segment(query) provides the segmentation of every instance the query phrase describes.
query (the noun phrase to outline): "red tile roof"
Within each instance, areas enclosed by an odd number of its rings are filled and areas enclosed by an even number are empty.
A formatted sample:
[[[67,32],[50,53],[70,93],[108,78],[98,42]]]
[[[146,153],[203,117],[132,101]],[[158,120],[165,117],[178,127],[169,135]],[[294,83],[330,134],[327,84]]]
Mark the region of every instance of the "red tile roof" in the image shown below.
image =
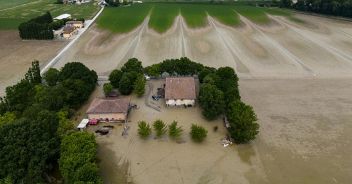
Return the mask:
[[[129,98],[96,98],[91,104],[87,111],[87,114],[97,114],[116,113],[127,113],[129,108],[130,100]]]
[[[166,77],[165,92],[165,98],[166,100],[171,99],[196,99],[195,81],[193,77],[168,77],[167,79]]]

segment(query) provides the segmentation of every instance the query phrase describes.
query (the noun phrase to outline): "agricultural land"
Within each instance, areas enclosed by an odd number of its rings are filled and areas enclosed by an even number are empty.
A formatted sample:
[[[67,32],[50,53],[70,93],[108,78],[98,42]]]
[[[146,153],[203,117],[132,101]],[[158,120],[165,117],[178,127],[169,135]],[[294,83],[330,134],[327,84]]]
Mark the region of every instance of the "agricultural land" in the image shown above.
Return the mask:
[[[99,84],[105,82],[112,70],[119,68],[130,58],[139,58],[144,67],[161,62],[166,59],[185,57],[208,66],[217,68],[227,66],[234,68],[239,78],[239,85],[242,101],[252,106],[257,115],[260,132],[255,140],[249,144],[232,146],[225,148],[218,142],[227,134],[220,118],[210,122],[204,119],[199,108],[166,108],[162,102],[153,102],[162,109],[158,112],[146,105],[145,98],[150,100],[150,93],[146,93],[142,98],[131,96],[131,102],[140,108],[131,112],[128,122],[130,127],[127,138],[122,136],[123,126],[116,126],[108,136],[97,136],[99,165],[101,174],[105,183],[149,183],[153,184],[176,183],[213,183],[289,184],[306,183],[313,184],[350,183],[352,179],[352,141],[351,137],[352,129],[352,21],[341,20],[298,13],[284,9],[252,7],[241,4],[211,5],[206,4],[164,3],[144,3],[123,7],[106,7],[95,23],[64,54],[60,56],[52,67],[59,68],[72,61],[80,62],[98,73]],[[4,84],[12,84],[18,73],[24,73],[33,59],[37,59],[44,63],[66,44],[65,42],[20,41],[12,31],[0,31],[0,68],[5,70],[0,70],[0,90],[4,90]],[[189,139],[188,130],[183,136],[184,142],[178,142],[167,139],[139,139],[137,132],[137,122],[143,120],[151,123],[157,119],[161,119],[168,124],[175,120],[185,129],[189,130],[192,123],[198,123],[209,131],[207,139],[201,144],[194,143]],[[14,27],[12,19],[23,19],[21,10],[6,14],[13,6],[21,9],[27,6],[12,5],[6,4],[9,8],[0,10],[0,22],[3,16],[8,22],[8,27]],[[95,89],[90,101],[97,97],[103,97],[102,85]],[[163,84],[159,81],[154,79],[151,83],[154,91]],[[48,1],[38,0],[28,6],[37,5]],[[57,5],[52,4],[45,6],[49,10],[54,10]],[[82,117],[88,107],[86,104],[80,111]],[[90,13],[80,15],[89,17],[97,11]],[[213,131],[213,126],[219,126],[217,132]],[[13,35],[11,39],[6,38],[5,34]],[[62,13],[59,8],[54,15]],[[94,127],[90,127],[89,131],[95,131]],[[46,52],[44,47],[49,48],[50,52]],[[7,46],[13,44],[12,50]]]

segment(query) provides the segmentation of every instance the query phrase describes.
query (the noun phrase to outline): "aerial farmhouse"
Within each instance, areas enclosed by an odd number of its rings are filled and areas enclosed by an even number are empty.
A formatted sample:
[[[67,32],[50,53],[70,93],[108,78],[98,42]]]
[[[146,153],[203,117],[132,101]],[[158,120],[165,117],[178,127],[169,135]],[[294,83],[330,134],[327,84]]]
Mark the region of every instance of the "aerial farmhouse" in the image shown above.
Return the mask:
[[[87,111],[88,119],[91,120],[95,120],[111,122],[125,122],[127,119],[128,114],[130,105],[130,99],[128,98],[96,98],[91,104]]]
[[[194,106],[195,104],[196,98],[196,94],[195,79],[192,77],[168,77],[166,78],[165,87],[165,97],[166,105],[169,106]]]
[[[85,27],[84,26],[84,23],[81,21],[67,21],[66,24],[66,26],[72,26],[76,28],[76,29],[81,28]]]

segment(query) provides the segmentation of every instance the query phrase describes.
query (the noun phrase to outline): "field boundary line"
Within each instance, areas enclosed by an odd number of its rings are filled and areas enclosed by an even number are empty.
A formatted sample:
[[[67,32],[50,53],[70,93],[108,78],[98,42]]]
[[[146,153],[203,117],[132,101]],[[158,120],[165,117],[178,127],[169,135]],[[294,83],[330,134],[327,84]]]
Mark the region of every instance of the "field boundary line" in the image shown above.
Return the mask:
[[[50,68],[58,62],[60,58],[73,44],[77,42],[77,41],[89,28],[95,21],[97,18],[103,11],[105,7],[103,5],[102,7],[99,11],[89,23],[85,27],[82,31],[81,33],[80,33],[64,47],[57,55],[44,66],[41,70],[40,74],[42,75]]]

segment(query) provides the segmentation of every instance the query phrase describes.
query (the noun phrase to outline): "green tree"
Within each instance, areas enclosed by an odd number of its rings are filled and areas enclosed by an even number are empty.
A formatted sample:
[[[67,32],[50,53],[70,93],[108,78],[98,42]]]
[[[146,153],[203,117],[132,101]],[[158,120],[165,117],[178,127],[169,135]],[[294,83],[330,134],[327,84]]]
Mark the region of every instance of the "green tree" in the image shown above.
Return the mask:
[[[206,137],[208,132],[204,127],[194,124],[192,124],[191,129],[190,135],[191,135],[192,140],[196,142],[200,142],[204,141],[204,140]]]
[[[0,126],[5,125],[5,124],[13,122],[16,118],[16,115],[15,114],[10,112],[6,112],[5,114],[1,115],[0,116]]]
[[[215,119],[224,112],[225,105],[224,100],[224,95],[222,91],[217,89],[216,86],[209,84],[202,84],[200,89],[199,96],[199,103],[202,108],[202,114],[209,120],[213,120]]]
[[[228,130],[231,136],[235,141],[237,143],[246,143],[254,139],[256,139],[255,138],[259,131],[259,124],[256,123],[257,119],[256,115],[253,110],[252,106],[247,105],[240,101],[233,101],[232,104],[231,102],[227,111],[227,117],[229,121],[231,127]]]
[[[59,79],[59,74],[60,74],[59,70],[58,70],[54,68],[50,68],[44,75],[43,77],[46,82],[49,86],[55,86],[57,82]]]
[[[138,124],[138,133],[141,138],[145,139],[150,136],[151,132],[151,128],[149,124],[148,124],[144,121],[139,121]]]
[[[74,122],[69,119],[68,118],[68,112],[64,110],[60,110],[62,111],[57,112],[57,115],[59,119],[59,125],[57,131],[58,136],[61,138],[62,138],[70,133],[74,131]]]
[[[106,83],[103,85],[103,89],[105,96],[107,96],[112,92],[113,88],[114,87],[110,84],[112,83]]]
[[[112,87],[119,88],[119,84],[123,74],[124,73],[120,70],[115,69],[115,70],[112,71],[109,76],[109,79],[110,83],[114,86]]]
[[[143,73],[143,67],[141,61],[139,61],[139,60],[135,58],[132,58],[130,59],[122,66],[121,71],[124,72],[132,72]]]
[[[138,97],[140,97],[144,95],[145,91],[146,80],[144,76],[143,75],[139,75],[136,80],[134,84],[134,93],[136,93]]]
[[[37,60],[32,62],[32,66],[28,69],[28,71],[25,75],[25,79],[29,81],[30,83],[35,84],[40,84],[41,82],[41,78],[42,80],[40,73],[39,60],[38,62]]]
[[[161,120],[156,120],[155,122],[154,120],[153,126],[155,133],[156,131],[156,136],[159,137],[163,136],[167,131],[167,128],[165,123]]]
[[[181,135],[183,131],[182,127],[181,127],[176,124],[179,124],[175,121],[173,121],[169,126],[169,136],[174,139],[178,139]]]
[[[61,144],[61,156],[59,160],[59,165],[60,171],[66,183],[72,183],[81,182],[86,183],[90,182],[95,183],[101,183],[101,179],[98,174],[98,171],[96,163],[96,158],[97,144],[95,140],[95,136],[93,134],[85,132],[75,132],[63,137]]]
[[[119,90],[123,95],[127,95],[131,94],[131,93],[133,89],[133,84],[129,78],[128,73],[124,73],[120,81],[119,86]]]
[[[78,80],[82,80],[88,88],[86,89],[91,89],[88,91],[92,91],[95,87],[96,82],[98,77],[95,71],[93,70],[91,70],[81,63],[77,62],[73,62],[65,64],[60,73],[59,78],[60,81],[64,81],[69,79]]]

